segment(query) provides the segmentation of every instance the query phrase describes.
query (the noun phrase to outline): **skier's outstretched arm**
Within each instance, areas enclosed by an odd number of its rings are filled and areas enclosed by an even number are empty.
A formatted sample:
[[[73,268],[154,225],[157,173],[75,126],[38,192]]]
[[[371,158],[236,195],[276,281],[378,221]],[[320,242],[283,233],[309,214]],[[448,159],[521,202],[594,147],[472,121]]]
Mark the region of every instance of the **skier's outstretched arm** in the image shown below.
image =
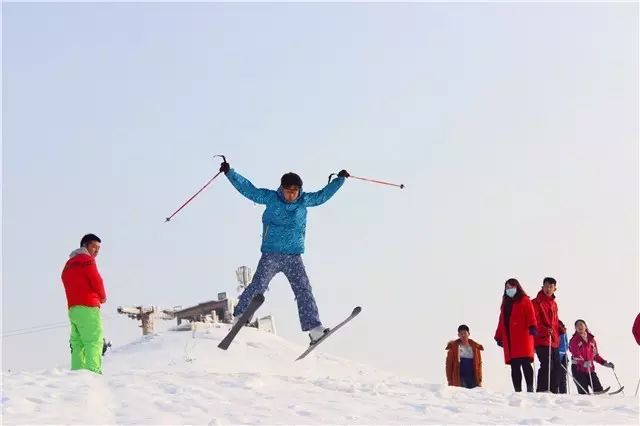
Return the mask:
[[[304,202],[307,207],[311,207],[320,205],[324,203],[330,199],[338,190],[344,183],[346,178],[344,177],[338,177],[333,180],[329,183],[322,189],[316,192],[308,193],[305,194]]]
[[[275,195],[275,191],[263,188],[259,189],[254,186],[250,181],[242,176],[233,169],[229,169],[226,175],[228,179],[231,183],[242,195],[258,204],[267,204],[271,198]]]

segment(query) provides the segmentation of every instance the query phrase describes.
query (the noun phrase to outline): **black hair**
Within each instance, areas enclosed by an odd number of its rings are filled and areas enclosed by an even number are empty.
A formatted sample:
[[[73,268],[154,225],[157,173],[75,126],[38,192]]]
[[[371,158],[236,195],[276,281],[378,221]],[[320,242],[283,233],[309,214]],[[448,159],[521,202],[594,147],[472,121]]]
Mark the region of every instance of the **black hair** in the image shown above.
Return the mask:
[[[281,187],[297,186],[301,188],[303,183],[302,180],[299,175],[296,174],[292,172],[291,172],[284,174],[281,178]]]
[[[101,244],[101,239],[97,236],[94,234],[87,234],[82,237],[82,238],[80,242],[80,247],[84,247],[88,244],[94,241],[96,241]]]
[[[557,283],[555,279],[551,277],[545,277],[543,280],[543,285],[546,284],[550,284],[557,285]]]
[[[574,326],[577,326],[578,323],[581,322],[586,326],[584,327],[588,329],[587,325],[585,321],[581,319],[579,319],[575,321]]]
[[[524,296],[528,296],[524,290],[519,282],[516,278],[509,278],[505,283],[503,291],[502,306],[506,303],[510,303],[514,300],[517,300]],[[517,290],[513,298],[508,297],[506,293],[506,289],[507,285],[511,286],[515,286]]]
[[[467,325],[463,324],[458,327],[458,332],[465,331],[470,332],[469,327]]]

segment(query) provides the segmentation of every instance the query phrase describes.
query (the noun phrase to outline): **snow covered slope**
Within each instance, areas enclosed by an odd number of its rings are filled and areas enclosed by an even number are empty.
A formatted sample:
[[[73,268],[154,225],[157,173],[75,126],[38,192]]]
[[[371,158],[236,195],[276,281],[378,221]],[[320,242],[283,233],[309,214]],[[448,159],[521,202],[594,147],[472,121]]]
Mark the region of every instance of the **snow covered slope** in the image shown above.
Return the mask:
[[[638,424],[638,401],[632,396],[592,396],[500,393],[485,389],[466,390],[396,375],[327,354],[320,348],[302,362],[293,361],[304,348],[272,335],[252,329],[244,329],[227,352],[215,347],[225,333],[227,326],[195,333],[168,331],[113,349],[104,359],[104,375],[100,376],[85,371],[75,372],[57,368],[40,371],[3,373],[2,410],[4,424],[341,424],[488,424]]]

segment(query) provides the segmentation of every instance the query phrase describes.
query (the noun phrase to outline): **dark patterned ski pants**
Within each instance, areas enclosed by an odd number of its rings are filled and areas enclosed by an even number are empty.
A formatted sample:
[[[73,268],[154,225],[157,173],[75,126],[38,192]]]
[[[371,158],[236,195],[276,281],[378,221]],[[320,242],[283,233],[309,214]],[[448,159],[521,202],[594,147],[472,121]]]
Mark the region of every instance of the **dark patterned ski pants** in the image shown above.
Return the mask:
[[[289,282],[294,293],[297,304],[300,323],[304,332],[321,325],[317,307],[301,256],[276,253],[263,253],[260,259],[253,279],[240,296],[238,304],[234,310],[234,317],[242,314],[255,294],[265,292],[274,276],[279,272],[283,272]]]

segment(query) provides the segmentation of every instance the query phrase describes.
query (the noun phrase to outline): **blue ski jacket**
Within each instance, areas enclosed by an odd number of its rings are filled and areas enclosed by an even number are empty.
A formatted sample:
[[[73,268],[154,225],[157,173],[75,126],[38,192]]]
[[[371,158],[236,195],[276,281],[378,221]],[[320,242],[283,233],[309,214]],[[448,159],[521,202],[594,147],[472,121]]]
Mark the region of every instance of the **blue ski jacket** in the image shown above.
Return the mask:
[[[304,244],[306,229],[307,207],[319,206],[329,200],[345,182],[345,178],[341,177],[335,178],[318,192],[305,193],[300,188],[300,194],[296,200],[290,203],[285,201],[281,187],[276,190],[257,188],[247,179],[242,176],[233,169],[230,169],[226,176],[234,187],[245,197],[258,204],[267,205],[262,217],[263,228],[261,249],[261,253],[276,253],[297,255],[304,253]]]
[[[569,348],[569,345],[568,338],[565,332],[559,335],[560,340],[559,345],[559,349],[558,353],[561,360],[563,356],[565,356]]]

